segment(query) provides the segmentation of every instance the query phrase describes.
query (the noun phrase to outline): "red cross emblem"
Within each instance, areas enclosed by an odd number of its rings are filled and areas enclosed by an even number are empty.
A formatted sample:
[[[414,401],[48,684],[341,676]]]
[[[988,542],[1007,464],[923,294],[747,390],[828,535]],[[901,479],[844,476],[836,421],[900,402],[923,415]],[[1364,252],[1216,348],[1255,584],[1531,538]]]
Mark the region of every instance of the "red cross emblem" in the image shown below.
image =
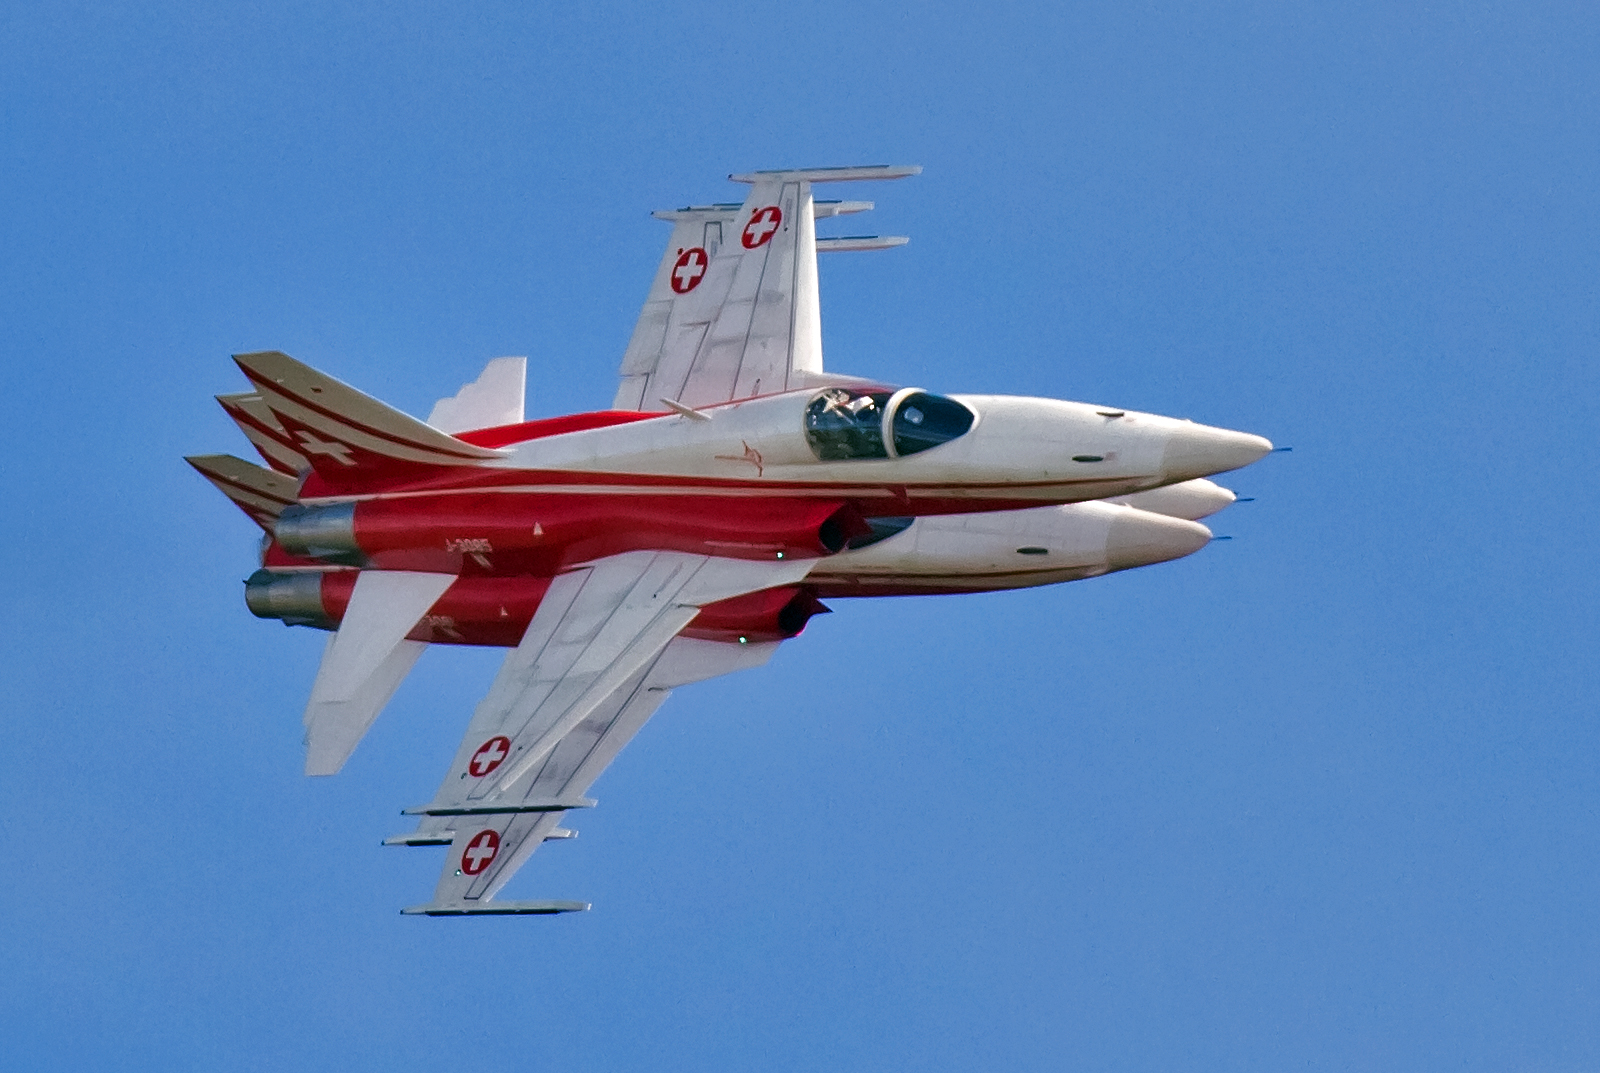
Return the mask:
[[[708,260],[705,248],[695,247],[683,251],[679,254],[671,274],[671,287],[677,294],[685,294],[693,290],[699,283],[707,270]]]
[[[463,852],[461,860],[461,869],[466,875],[474,876],[484,871],[497,855],[500,844],[500,837],[497,832],[491,829],[484,829],[472,838]]]
[[[756,249],[768,242],[779,228],[782,220],[782,211],[777,205],[771,205],[759,209],[754,212],[742,233],[741,238],[742,245],[747,249]]]
[[[509,754],[511,742],[504,736],[496,736],[483,743],[473,755],[468,766],[469,773],[475,777],[483,777],[497,768]]]

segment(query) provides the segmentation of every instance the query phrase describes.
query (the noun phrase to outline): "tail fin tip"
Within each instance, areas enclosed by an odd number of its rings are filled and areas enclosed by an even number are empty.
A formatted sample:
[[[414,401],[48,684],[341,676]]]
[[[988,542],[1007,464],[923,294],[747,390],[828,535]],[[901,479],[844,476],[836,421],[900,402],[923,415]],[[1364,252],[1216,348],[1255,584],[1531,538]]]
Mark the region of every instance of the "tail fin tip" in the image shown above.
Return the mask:
[[[449,466],[472,465],[503,456],[505,452],[469,444],[400,411],[279,351],[265,351],[233,356],[236,363],[256,387],[262,399],[314,470],[323,476],[339,480],[392,471],[395,466]]]
[[[297,501],[299,483],[296,479],[227,454],[216,455],[186,456],[185,460],[265,531],[271,533],[273,524],[282,510]]]

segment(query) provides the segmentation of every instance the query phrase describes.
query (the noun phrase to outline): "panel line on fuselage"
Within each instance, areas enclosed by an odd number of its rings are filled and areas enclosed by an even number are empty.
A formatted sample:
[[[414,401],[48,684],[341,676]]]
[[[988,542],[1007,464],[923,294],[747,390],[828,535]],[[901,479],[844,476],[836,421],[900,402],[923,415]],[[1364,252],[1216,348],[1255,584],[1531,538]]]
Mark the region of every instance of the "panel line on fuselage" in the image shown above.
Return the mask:
[[[947,496],[957,498],[965,491],[1080,489],[1098,484],[1123,484],[1156,478],[1142,476],[1030,482],[988,482],[964,484],[894,482],[890,484],[783,482],[752,483],[734,478],[662,477],[660,484],[591,483],[576,479],[569,482],[516,485],[480,485],[397,490],[359,495],[303,496],[300,503],[321,505],[372,500],[472,494],[656,496],[663,495],[709,495],[735,497],[790,496],[811,498],[868,497],[900,498]],[[1029,498],[1031,505],[1043,505],[1043,500]],[[637,481],[640,475],[625,475]],[[574,478],[589,476],[575,473]]]

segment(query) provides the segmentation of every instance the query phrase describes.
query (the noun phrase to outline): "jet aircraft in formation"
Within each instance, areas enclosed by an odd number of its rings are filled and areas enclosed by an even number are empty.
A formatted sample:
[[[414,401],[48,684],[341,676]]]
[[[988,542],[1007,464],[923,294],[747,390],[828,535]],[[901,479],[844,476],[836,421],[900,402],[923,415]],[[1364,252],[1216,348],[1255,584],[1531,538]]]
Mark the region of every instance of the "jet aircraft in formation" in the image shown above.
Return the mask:
[[[510,649],[433,798],[406,811],[418,824],[386,845],[449,847],[432,901],[402,911],[426,915],[549,914],[588,908],[583,902],[500,900],[495,895],[544,842],[572,837],[565,814],[591,806],[589,787],[674,688],[764,663],[833,598],[993,591],[1077,580],[1190,555],[1212,536],[1200,520],[1235,500],[1206,477],[1250,464],[1272,449],[1263,437],[1107,406],[1029,397],[946,394],[826,371],[822,358],[816,254],[892,248],[907,240],[893,237],[817,238],[816,219],[870,210],[871,202],[814,199],[815,183],[900,179],[920,168],[875,166],[745,173],[745,200],[655,213],[674,228],[622,363],[620,386],[609,410],[524,421],[525,361],[501,357],[421,422],[277,351],[236,356],[252,390],[218,398],[271,468],[221,454],[187,459],[265,530],[261,566],[246,582],[246,603],[256,616],[331,631],[304,715],[307,775],[337,774],[423,650],[431,644],[500,646]]]

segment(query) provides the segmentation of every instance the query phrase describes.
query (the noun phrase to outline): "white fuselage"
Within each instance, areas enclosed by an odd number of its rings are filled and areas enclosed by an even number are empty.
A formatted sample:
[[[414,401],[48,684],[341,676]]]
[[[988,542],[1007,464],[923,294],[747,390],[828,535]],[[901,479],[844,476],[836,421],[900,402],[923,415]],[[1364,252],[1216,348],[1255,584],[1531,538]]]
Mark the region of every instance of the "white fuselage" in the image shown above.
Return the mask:
[[[669,487],[687,491],[909,498],[925,505],[912,513],[940,513],[1084,501],[1134,493],[1237,468],[1262,457],[1272,446],[1263,438],[1159,416],[1056,400],[1007,396],[952,396],[976,415],[970,430],[950,441],[909,456],[824,461],[807,440],[804,417],[814,392],[792,392],[704,408],[697,416],[676,415],[548,437],[514,445],[488,466],[524,471],[537,487],[541,478],[559,481],[568,473],[596,492],[626,493],[645,486],[657,492]]]

